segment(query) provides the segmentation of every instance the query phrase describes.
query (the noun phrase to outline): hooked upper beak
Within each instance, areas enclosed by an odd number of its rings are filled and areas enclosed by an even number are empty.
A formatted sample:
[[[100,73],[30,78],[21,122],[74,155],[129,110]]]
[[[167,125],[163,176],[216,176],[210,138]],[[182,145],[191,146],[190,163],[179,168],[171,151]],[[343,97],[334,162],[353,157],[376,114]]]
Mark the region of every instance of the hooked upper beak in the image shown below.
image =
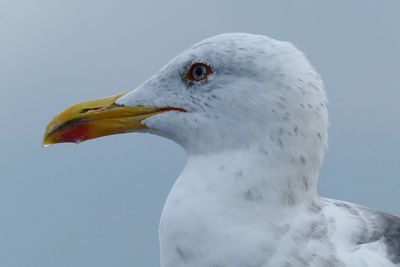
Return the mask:
[[[122,93],[114,96],[82,102],[69,107],[54,117],[48,125],[45,131],[42,143],[45,146],[58,143],[72,142],[76,143],[99,137],[110,135],[137,131],[147,127],[141,122],[147,118],[168,111],[174,111],[185,112],[186,110],[180,108],[162,107],[126,106],[116,104],[117,99],[126,94]]]

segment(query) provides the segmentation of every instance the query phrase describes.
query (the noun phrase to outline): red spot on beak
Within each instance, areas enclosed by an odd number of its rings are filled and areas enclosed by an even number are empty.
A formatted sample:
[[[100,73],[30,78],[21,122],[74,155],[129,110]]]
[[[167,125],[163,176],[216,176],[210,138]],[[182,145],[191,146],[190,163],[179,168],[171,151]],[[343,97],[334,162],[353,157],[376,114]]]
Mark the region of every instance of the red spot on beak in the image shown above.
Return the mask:
[[[57,136],[58,141],[63,142],[75,142],[75,143],[86,140],[89,138],[90,129],[88,124],[82,123],[81,123],[65,129],[58,133],[58,138]]]

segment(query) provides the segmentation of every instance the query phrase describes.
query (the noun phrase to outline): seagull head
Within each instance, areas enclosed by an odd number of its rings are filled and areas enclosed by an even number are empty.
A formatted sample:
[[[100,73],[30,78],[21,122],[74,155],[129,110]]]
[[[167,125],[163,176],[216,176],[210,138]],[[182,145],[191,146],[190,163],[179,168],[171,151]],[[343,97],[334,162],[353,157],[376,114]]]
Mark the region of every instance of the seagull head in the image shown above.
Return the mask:
[[[198,43],[179,54],[149,79],[131,92],[76,104],[59,113],[48,125],[43,140],[44,145],[67,142],[80,142],[103,136],[131,132],[147,132],[171,139],[179,144],[189,153],[210,153],[223,150],[242,149],[263,145],[268,149],[279,149],[284,150],[305,145],[310,149],[326,147],[328,120],[325,93],[322,82],[318,75],[302,53],[289,43],[275,40],[264,36],[240,33],[216,35]]]

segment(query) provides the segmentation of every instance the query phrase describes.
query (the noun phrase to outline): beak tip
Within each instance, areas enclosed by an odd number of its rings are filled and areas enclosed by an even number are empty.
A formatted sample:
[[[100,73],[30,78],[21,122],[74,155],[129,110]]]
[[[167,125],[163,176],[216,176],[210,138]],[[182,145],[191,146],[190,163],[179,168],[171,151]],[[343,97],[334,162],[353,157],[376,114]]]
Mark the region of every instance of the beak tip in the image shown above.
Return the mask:
[[[45,134],[42,140],[41,145],[44,149],[45,148],[53,144],[54,143],[52,143],[48,140],[49,138],[47,137],[50,137],[46,134]]]

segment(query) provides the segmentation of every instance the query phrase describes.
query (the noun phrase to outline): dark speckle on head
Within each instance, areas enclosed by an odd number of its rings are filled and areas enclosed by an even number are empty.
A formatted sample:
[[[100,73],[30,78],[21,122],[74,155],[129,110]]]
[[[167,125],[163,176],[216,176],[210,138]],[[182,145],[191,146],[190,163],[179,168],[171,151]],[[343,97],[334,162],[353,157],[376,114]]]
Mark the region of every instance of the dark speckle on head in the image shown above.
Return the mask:
[[[320,132],[317,132],[317,135],[320,140],[322,140],[322,136]]]
[[[243,176],[243,172],[241,171],[239,171],[235,173],[235,177],[238,178],[242,178]]]
[[[260,195],[257,191],[249,189],[246,191],[245,191],[244,195],[244,199],[247,201],[254,201],[261,200],[263,198],[261,194]]]
[[[302,177],[305,189],[305,191],[308,191],[308,185],[309,181],[308,183],[308,177],[304,176]]]
[[[278,106],[282,109],[285,109],[286,107],[283,103],[279,102],[277,102]]]
[[[261,146],[260,145],[259,150],[260,152],[266,156],[268,156],[268,151],[265,147]]]
[[[186,263],[190,261],[193,257],[193,255],[189,252],[184,250],[179,246],[177,246],[176,249],[178,255],[181,259],[182,261]]]
[[[314,84],[315,83],[310,82],[307,84],[316,91],[319,91],[321,89]]]
[[[284,147],[284,143],[283,143],[282,139],[279,138],[277,142],[277,143],[279,146],[279,147],[283,148]]]
[[[299,128],[296,124],[293,128],[295,134],[297,135],[299,131]]]
[[[290,181],[288,181],[287,184],[286,190],[284,194],[283,195],[284,199],[286,200],[286,204],[289,206],[293,206],[296,202],[296,197],[293,191],[293,187]]]
[[[286,112],[284,117],[283,118],[283,119],[285,122],[289,121],[290,113],[288,112]]]

